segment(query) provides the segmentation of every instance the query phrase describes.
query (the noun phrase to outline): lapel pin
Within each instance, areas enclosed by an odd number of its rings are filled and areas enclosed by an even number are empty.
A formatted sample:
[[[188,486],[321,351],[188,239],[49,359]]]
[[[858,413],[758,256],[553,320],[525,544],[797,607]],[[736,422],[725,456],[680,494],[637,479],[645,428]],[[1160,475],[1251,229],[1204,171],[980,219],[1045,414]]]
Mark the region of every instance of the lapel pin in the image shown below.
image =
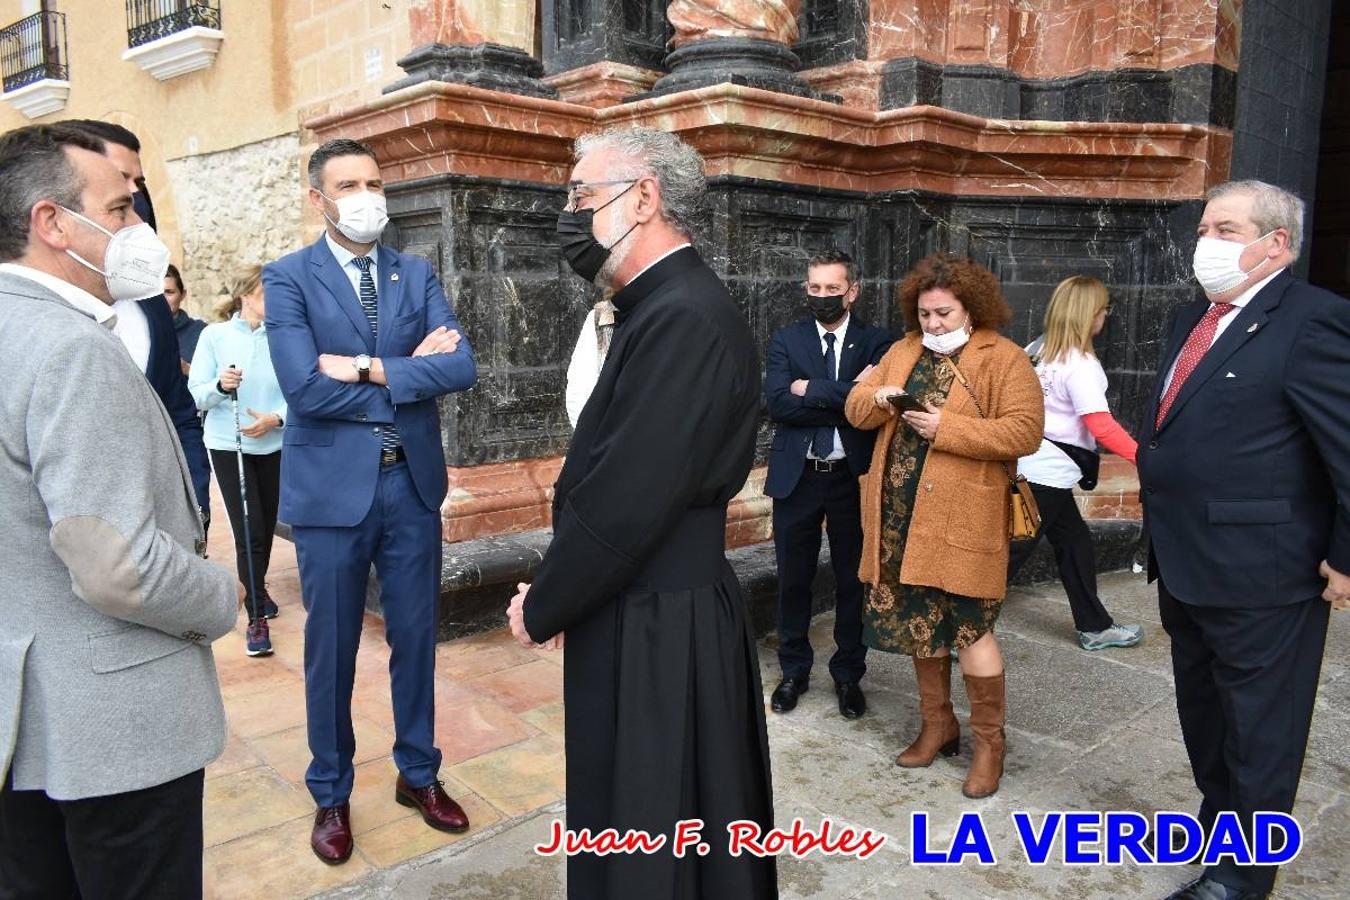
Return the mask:
[[[391,273],[390,278],[391,281],[396,282],[400,279],[398,273]]]
[[[854,344],[848,344],[845,349],[852,349],[854,346]]]
[[[1260,324],[1254,323],[1247,328],[1247,333],[1253,333],[1258,330]]]

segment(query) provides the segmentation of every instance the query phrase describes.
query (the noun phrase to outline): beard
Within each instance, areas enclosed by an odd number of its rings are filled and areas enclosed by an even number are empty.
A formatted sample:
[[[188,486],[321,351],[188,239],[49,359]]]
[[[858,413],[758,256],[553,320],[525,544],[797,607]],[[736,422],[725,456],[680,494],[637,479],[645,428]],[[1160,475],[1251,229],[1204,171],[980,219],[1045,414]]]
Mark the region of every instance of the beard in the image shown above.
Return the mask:
[[[627,217],[626,212],[621,206],[611,218],[611,227],[596,236],[597,241],[610,250],[610,254],[602,265],[593,282],[602,289],[617,287],[614,283],[615,276],[628,257],[631,244],[626,239],[635,223]]]

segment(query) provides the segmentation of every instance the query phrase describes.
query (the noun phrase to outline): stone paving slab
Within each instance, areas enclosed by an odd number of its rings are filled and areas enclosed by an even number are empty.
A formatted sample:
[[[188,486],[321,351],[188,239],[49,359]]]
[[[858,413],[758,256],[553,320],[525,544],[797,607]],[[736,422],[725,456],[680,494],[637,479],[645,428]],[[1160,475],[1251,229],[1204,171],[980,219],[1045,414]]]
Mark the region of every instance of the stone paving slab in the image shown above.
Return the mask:
[[[1003,786],[995,797],[971,802],[959,794],[971,750],[964,734],[961,754],[920,770],[899,769],[892,760],[919,727],[916,690],[909,658],[871,652],[867,679],[868,715],[853,723],[839,717],[826,666],[831,648],[831,616],[819,616],[811,629],[818,656],[811,689],[791,715],[769,715],[777,822],[833,820],[886,833],[889,843],[865,863],[847,858],[779,858],[780,897],[832,900],[1162,897],[1198,872],[1198,867],[1088,867],[1028,864],[1016,840],[1012,812],[1042,813],[1053,810],[1193,810],[1198,805],[1176,719],[1167,639],[1158,622],[1155,595],[1140,576],[1124,573],[1102,577],[1102,592],[1117,621],[1144,623],[1147,639],[1141,647],[1087,654],[1076,647],[1067,602],[1057,584],[1013,591],[998,628],[1009,671],[1009,759]],[[468,841],[375,873],[321,896],[339,898],[563,898],[563,863],[532,853],[563,806],[555,804],[505,818]],[[1334,617],[1298,816],[1305,829],[1306,848],[1282,875],[1277,898],[1344,897],[1350,858],[1344,840],[1350,824],[1350,674],[1337,651],[1350,649],[1350,616]],[[944,846],[963,811],[979,811],[999,859],[997,865],[918,866],[911,860],[911,812],[928,812],[931,846]],[[546,699],[544,686],[527,687],[516,673],[493,682],[507,704]],[[562,709],[553,702],[525,714],[524,719],[556,738]],[[766,694],[779,677],[772,637],[759,646]],[[957,673],[953,699],[964,726],[967,706]]]

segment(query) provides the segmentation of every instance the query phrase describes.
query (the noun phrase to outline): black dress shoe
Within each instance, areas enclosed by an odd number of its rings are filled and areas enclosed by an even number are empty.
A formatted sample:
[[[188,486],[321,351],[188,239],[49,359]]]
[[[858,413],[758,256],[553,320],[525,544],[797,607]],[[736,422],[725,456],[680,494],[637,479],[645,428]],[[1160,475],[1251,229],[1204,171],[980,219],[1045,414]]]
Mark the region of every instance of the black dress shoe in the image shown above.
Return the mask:
[[[790,677],[785,677],[773,692],[771,696],[771,709],[778,714],[788,712],[796,707],[800,695],[806,693],[809,688],[809,677],[794,678]]]
[[[1203,876],[1184,885],[1175,892],[1169,895],[1165,900],[1261,900],[1268,897],[1268,893],[1249,892],[1223,884],[1207,876]]]
[[[862,716],[866,710],[866,700],[857,681],[853,682],[837,682],[835,687],[838,698],[840,713],[847,719],[856,719]]]

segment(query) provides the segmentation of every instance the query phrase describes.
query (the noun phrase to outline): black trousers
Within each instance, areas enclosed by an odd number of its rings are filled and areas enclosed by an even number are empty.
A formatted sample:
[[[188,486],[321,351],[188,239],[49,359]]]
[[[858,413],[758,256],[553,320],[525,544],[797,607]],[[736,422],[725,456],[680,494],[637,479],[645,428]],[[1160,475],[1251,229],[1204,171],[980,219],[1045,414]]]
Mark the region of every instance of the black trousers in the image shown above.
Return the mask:
[[[199,900],[202,896],[203,823],[203,769],[143,790],[71,801],[55,801],[42,791],[15,791],[8,776],[0,793],[0,900]]]
[[[1170,637],[1179,718],[1196,785],[1203,796],[1199,819],[1208,828],[1220,811],[1234,811],[1245,824],[1256,811],[1292,812],[1301,773],[1322,663],[1330,606],[1319,597],[1293,604],[1254,609],[1199,606],[1178,601],[1158,579],[1161,620]],[[1229,859],[1205,870],[1210,877],[1232,887],[1256,893],[1269,892],[1276,878],[1277,866],[1238,866]]]
[[[238,577],[246,592],[245,605],[251,622],[255,619],[255,605],[260,607],[261,599],[251,595],[247,553],[252,553],[253,575],[258,591],[265,596],[264,577],[268,570],[279,505],[280,451],[265,455],[243,454],[249,516],[250,543],[245,543],[242,505],[239,484],[239,466],[236,452],[210,449],[211,461],[234,534]]]
[[[779,581],[778,610],[779,661],[784,677],[809,677],[813,662],[813,651],[807,636],[811,618],[812,584],[816,573],[823,521],[827,534],[836,581],[836,595],[834,636],[836,649],[828,667],[835,682],[859,681],[865,672],[866,647],[862,642],[862,614],[863,586],[857,577],[862,549],[862,533],[859,484],[846,465],[833,472],[816,472],[808,459],[799,483],[788,497],[773,500],[773,529]]]
[[[1041,528],[1034,539],[1012,542],[1007,578],[1010,583],[1029,558],[1042,537],[1047,538],[1052,546],[1058,570],[1069,601],[1076,630],[1083,632],[1098,632],[1110,627],[1114,621],[1098,597],[1094,550],[1090,532],[1076,505],[1071,488],[1055,488],[1032,483],[1031,487],[1041,515]]]

